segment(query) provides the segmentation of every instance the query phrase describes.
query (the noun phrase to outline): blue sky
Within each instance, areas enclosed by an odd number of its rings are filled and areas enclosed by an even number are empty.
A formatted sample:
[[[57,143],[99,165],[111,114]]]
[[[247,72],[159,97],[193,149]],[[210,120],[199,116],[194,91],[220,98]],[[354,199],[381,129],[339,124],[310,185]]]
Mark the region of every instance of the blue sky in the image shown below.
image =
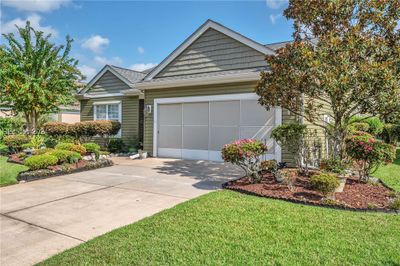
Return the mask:
[[[34,27],[53,34],[53,42],[62,43],[68,33],[74,39],[72,55],[78,59],[81,71],[90,78],[106,64],[111,64],[138,70],[142,70],[160,62],[202,24],[209,18],[214,20],[240,33],[261,43],[272,43],[291,39],[292,29],[292,24],[283,17],[282,13],[287,4],[287,0],[238,1],[92,1],[56,0],[2,0],[0,18],[2,34],[15,30],[13,24],[23,25],[26,20],[30,20]]]

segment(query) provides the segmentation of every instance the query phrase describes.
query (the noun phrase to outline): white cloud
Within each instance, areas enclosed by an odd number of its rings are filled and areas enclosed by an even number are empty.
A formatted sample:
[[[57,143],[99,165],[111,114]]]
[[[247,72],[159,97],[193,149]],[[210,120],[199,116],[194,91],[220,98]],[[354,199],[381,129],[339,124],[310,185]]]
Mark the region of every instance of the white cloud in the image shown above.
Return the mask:
[[[138,47],[137,50],[140,54],[144,54],[145,51],[143,47]]]
[[[20,27],[24,27],[26,23],[26,21],[30,21],[32,27],[36,30],[42,31],[46,34],[52,34],[53,38],[58,36],[58,31],[52,27],[50,26],[43,26],[40,24],[42,19],[41,15],[35,14],[31,14],[33,15],[29,15],[26,19],[16,18],[7,22],[1,22],[1,33],[13,33],[17,32],[17,28],[14,26],[16,25]]]
[[[123,60],[119,57],[116,56],[111,58],[108,58],[100,56],[95,56],[93,60],[96,64],[102,66],[107,64],[108,65],[117,65],[117,66],[122,64]]]
[[[106,38],[99,35],[94,35],[96,36],[92,36],[83,43],[82,46],[83,48],[88,49],[95,53],[101,53],[104,47],[108,46],[109,42],[110,43],[109,39]]]
[[[64,6],[71,2],[71,0],[2,0],[2,4],[6,6],[16,8],[16,9],[21,11],[40,12],[47,12],[58,9],[59,8],[64,5]]]
[[[282,16],[279,14],[274,14],[276,15],[272,14],[269,16],[269,18],[272,24],[275,24],[277,19],[278,19]]]
[[[150,68],[154,67],[158,64],[152,63],[137,63],[139,64],[134,64],[128,67],[131,69],[137,71],[143,71]]]
[[[86,75],[86,80],[91,80],[93,77],[97,72],[98,71],[94,68],[86,65],[81,65],[83,66],[78,66],[78,68],[85,77]]]
[[[287,5],[288,1],[289,0],[266,0],[266,3],[267,7],[271,8],[272,9],[278,9],[285,5]]]

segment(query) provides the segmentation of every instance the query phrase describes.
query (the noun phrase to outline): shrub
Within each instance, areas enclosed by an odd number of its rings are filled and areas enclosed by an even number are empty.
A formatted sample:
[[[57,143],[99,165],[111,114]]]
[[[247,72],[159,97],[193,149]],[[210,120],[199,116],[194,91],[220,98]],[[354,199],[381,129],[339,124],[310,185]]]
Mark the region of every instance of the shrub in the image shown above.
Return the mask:
[[[49,135],[54,137],[58,137],[66,135],[69,135],[69,125],[68,123],[58,122],[48,122],[43,125],[43,130]]]
[[[322,159],[320,163],[320,168],[325,171],[327,172],[331,172],[339,174],[343,174],[345,169],[346,169],[346,165],[343,161],[338,158],[333,158],[335,159]]]
[[[73,151],[57,149],[55,150],[53,150],[47,153],[46,154],[54,156],[58,159],[58,164],[64,163],[65,162],[74,163],[80,160],[81,159],[81,155],[78,153]]]
[[[385,124],[384,128],[380,136],[381,136],[383,140],[387,143],[395,145],[399,140],[400,142],[400,124],[391,124],[387,123],[389,124]]]
[[[45,137],[41,135],[35,135],[31,137],[30,143],[31,143],[33,148],[35,149],[39,149],[40,147],[44,145]]]
[[[355,161],[358,166],[359,170],[360,180],[366,182],[369,180],[369,175],[378,169],[380,165],[390,163],[395,159],[396,149],[394,146],[385,143],[377,140],[367,133],[357,132],[357,134],[346,140],[346,151],[349,156]]]
[[[30,138],[29,136],[20,134],[21,135],[11,135],[5,136],[3,140],[5,144],[6,145],[7,145],[10,150],[14,152],[17,152],[22,150],[22,145],[30,142]]]
[[[38,149],[33,151],[34,154],[37,155],[41,155],[49,152],[55,150],[51,148],[45,148],[43,149]]]
[[[63,142],[59,143],[55,146],[55,149],[66,150],[71,150],[73,145],[76,145],[72,143],[61,143]]]
[[[44,124],[43,128],[46,133],[53,137],[70,136],[77,140],[81,140],[93,137],[97,135],[104,137],[116,135],[119,131],[121,127],[121,123],[116,121],[102,120],[96,121],[88,121],[78,122],[74,124],[70,124],[58,122],[49,122]]]
[[[87,152],[84,146],[80,145],[73,145],[71,149],[69,150],[72,151],[79,153],[81,155],[85,155]]]
[[[276,160],[265,160],[261,162],[261,170],[263,170],[269,172],[274,173],[276,172],[278,168],[278,164],[277,164]]]
[[[32,170],[44,169],[50,166],[55,165],[56,165],[58,161],[57,157],[51,155],[45,154],[41,154],[43,155],[34,155],[28,158],[24,161],[24,164]]]
[[[6,134],[18,134],[23,133],[24,126],[25,122],[21,118],[17,117],[0,117],[0,131],[2,131]]]
[[[312,130],[307,129],[306,125],[297,123],[287,123],[289,124],[284,124],[277,127],[272,130],[271,137],[277,141],[280,145],[288,149],[288,151],[294,155],[296,161],[296,165],[304,172],[308,175],[308,166],[313,164],[320,159],[321,151],[321,147],[320,138],[317,137],[317,132]]]
[[[310,182],[314,189],[322,193],[325,197],[330,194],[334,192],[336,188],[341,184],[335,174],[323,173],[315,175],[311,176],[310,181]]]
[[[8,154],[9,150],[7,146],[4,144],[0,143],[0,155],[4,155]]]
[[[362,122],[356,122],[350,125],[350,132],[360,131],[367,132],[368,132],[368,131],[370,127],[368,123]]]
[[[72,151],[76,152],[82,155],[86,154],[86,150],[84,146],[76,144],[70,143],[60,143],[55,146],[55,149],[65,150]]]
[[[29,142],[30,143],[26,143],[21,145],[22,149],[33,149],[34,148],[33,144]]]
[[[384,128],[384,124],[379,118],[375,117],[363,118],[365,117],[354,117],[350,120],[353,124],[362,123],[368,124],[368,129],[366,130],[361,130],[361,129],[358,131],[364,131],[376,136],[382,132]]]
[[[100,150],[100,145],[99,145],[96,143],[85,143],[81,145],[86,148],[87,153],[95,153],[95,152]]]
[[[267,152],[267,146],[258,140],[252,139],[242,139],[229,144],[224,145],[222,152],[222,157],[225,162],[229,162],[236,165],[240,167],[246,172],[246,176],[255,181],[260,181],[259,172],[261,169],[260,160],[260,156]]]
[[[109,152],[114,153],[122,152],[124,149],[124,144],[122,140],[123,139],[117,138],[113,138],[112,140],[111,138],[107,147]]]

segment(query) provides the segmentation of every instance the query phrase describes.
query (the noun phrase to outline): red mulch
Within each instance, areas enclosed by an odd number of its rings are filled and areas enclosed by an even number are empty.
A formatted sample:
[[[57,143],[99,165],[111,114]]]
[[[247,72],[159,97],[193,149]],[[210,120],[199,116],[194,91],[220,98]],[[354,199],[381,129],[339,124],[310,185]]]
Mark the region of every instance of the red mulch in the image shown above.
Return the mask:
[[[290,191],[286,185],[281,183],[276,182],[272,174],[268,173],[262,174],[261,182],[253,185],[246,176],[240,179],[228,182],[225,186],[225,188],[251,194],[273,198],[290,200],[291,201],[309,203],[315,205],[328,205],[332,206],[332,201],[328,204],[324,200],[322,194],[312,189],[311,185],[307,176],[298,175],[296,178],[293,191]],[[388,210],[389,201],[390,199],[389,195],[391,190],[380,184],[364,184],[353,178],[348,178],[345,186],[343,192],[335,193],[335,201],[334,205],[352,209],[375,209]]]

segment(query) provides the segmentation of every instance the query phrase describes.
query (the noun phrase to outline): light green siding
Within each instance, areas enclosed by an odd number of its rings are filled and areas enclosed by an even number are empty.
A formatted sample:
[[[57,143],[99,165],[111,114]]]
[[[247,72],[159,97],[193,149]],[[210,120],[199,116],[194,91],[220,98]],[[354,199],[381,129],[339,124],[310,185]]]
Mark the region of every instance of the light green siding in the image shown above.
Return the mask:
[[[249,47],[244,44],[213,29],[208,29],[195,41],[188,47],[162,71],[154,78],[194,74],[206,73],[218,71],[242,69],[260,67],[266,66],[265,55]]]
[[[307,125],[307,128],[316,132],[317,137],[319,138],[322,144],[322,157],[326,157],[327,156],[326,143],[326,137],[325,130],[319,126],[313,124],[304,119],[304,124]],[[321,114],[321,115],[318,119],[318,123],[323,124],[324,122],[324,114],[332,114],[332,110],[330,106],[326,103],[321,101],[317,101],[319,105],[320,103],[322,108],[318,109]],[[307,99],[308,98],[304,99],[307,100]]]
[[[81,100],[81,121],[88,121],[93,120],[93,110],[94,112],[93,103],[96,102],[111,101],[120,100],[122,104],[122,117],[121,136],[125,144],[129,146],[132,146],[137,144],[139,134],[138,133],[139,107],[139,101],[138,96],[122,97],[110,97],[98,98],[87,100]]]
[[[108,71],[104,73],[104,75],[98,80],[97,80],[95,84],[91,87],[87,93],[91,94],[95,94],[97,95],[101,94],[114,93],[118,93],[124,90],[130,89],[130,87],[109,71]]]
[[[161,98],[184,97],[195,96],[218,95],[227,94],[248,93],[253,92],[256,85],[254,81],[251,83],[247,82],[245,83],[241,83],[217,85],[195,86],[190,87],[157,89],[145,91],[145,105],[152,105],[152,110],[154,110],[154,99]],[[144,150],[152,153],[153,149],[153,117],[154,113],[145,115],[144,126]],[[293,156],[287,152],[285,148],[282,149],[282,161],[289,162],[293,162]],[[294,120],[294,116],[290,115],[288,111],[284,110],[282,112],[282,119],[284,123]]]

